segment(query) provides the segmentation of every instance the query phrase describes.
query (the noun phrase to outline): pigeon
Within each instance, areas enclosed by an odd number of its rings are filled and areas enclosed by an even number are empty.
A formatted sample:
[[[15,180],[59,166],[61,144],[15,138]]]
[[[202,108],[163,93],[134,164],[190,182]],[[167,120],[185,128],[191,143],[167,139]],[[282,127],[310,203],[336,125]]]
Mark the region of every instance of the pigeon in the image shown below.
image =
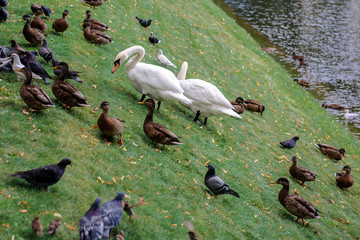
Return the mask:
[[[300,137],[296,136],[291,139],[286,140],[282,142],[279,143],[285,148],[290,149],[295,147],[296,145],[296,141],[300,139],[298,138]]]
[[[43,39],[41,46],[38,51],[40,56],[43,57],[46,62],[48,62],[54,58],[54,54],[52,50],[48,47],[47,42],[47,40],[45,39]]]
[[[55,218],[50,224],[47,229],[47,235],[51,235],[55,234],[58,230],[60,226],[61,219],[59,218]]]
[[[34,15],[38,9],[42,9],[41,8],[39,5],[32,3],[31,2],[31,7],[30,5],[31,10],[33,13]]]
[[[115,240],[124,240],[125,238],[124,237],[124,233],[121,229],[120,233],[119,233],[115,236]]]
[[[5,0],[0,0],[0,6],[3,7],[7,6],[8,4],[9,3]]]
[[[158,43],[161,43],[161,40],[160,40],[154,36],[153,32],[151,32],[151,34],[149,38],[149,41],[154,45]]]
[[[11,47],[16,49],[22,52],[23,53],[25,53],[25,50],[21,47],[20,46],[17,42],[17,41],[13,39],[9,42],[11,43]]]
[[[177,68],[164,54],[163,56],[163,52],[160,48],[158,51],[157,59],[161,64],[162,65],[166,68],[166,66],[171,66],[175,68]]]
[[[341,189],[347,191],[347,189],[354,185],[354,181],[351,175],[350,176],[351,170],[350,166],[345,166],[341,169],[339,169],[343,172],[339,172],[335,174],[337,186]]]
[[[17,76],[17,80],[19,81],[23,79],[25,79],[25,77],[24,73],[20,71],[16,71],[16,69],[21,69],[25,67],[22,63],[21,64],[20,58],[17,54],[13,53],[10,57],[6,58],[3,58],[0,62],[5,61],[2,63],[5,63],[7,61],[11,62],[12,60],[12,64],[11,67],[14,72]],[[33,73],[32,74],[32,78],[41,79],[42,79],[41,77]],[[0,65],[1,67],[1,63]]]
[[[114,227],[115,228],[118,225],[122,218],[122,201],[125,197],[125,193],[123,192],[119,192],[116,197],[112,200],[104,203],[100,209],[100,215],[102,220],[104,224],[103,238],[109,238],[110,233]]]
[[[57,164],[53,164],[34,169],[27,171],[20,172],[16,172],[16,173],[9,176],[22,178],[24,179],[30,183],[36,186],[48,188],[48,186],[50,186],[56,183],[60,180],[64,173],[67,165],[71,165],[72,167],[71,160],[68,158],[64,158]]]
[[[94,202],[91,206],[90,208],[80,220],[79,225],[79,230],[80,240],[98,240],[102,239],[102,237],[104,229],[104,223],[101,218],[100,213],[100,204],[102,200],[100,197],[97,197]]]
[[[145,28],[149,26],[150,26],[150,25],[152,21],[152,19],[146,20],[144,20],[136,16],[135,17],[138,21],[140,24],[141,25]]]
[[[50,19],[51,15],[52,12],[50,8],[46,7],[43,5],[41,5],[41,9],[43,10],[45,16],[49,17]]]
[[[39,216],[35,216],[33,220],[31,222],[31,226],[33,231],[36,232],[37,236],[42,236],[43,227],[41,222]]]
[[[72,79],[80,83],[84,83],[83,82],[82,80],[78,78],[80,76],[77,74],[83,73],[79,71],[75,71],[69,70],[65,78],[66,79]],[[53,67],[56,67],[59,63],[59,61],[58,61],[54,58],[51,59]],[[59,76],[61,74],[61,70],[56,68],[57,69],[53,69],[54,74],[57,76]]]
[[[34,73],[38,75],[43,79],[46,84],[50,85],[49,80],[48,82],[47,78],[53,79],[52,78],[41,65],[35,58],[34,55],[30,52],[26,51],[25,53],[25,57],[21,58],[21,62]]]
[[[223,180],[215,174],[215,167],[211,164],[210,164],[206,166],[208,169],[208,171],[205,176],[205,185],[216,195],[225,194],[229,194],[237,197],[240,198],[239,194],[230,188],[227,184],[225,184]]]
[[[7,18],[8,20],[9,15],[8,11],[6,11],[4,7],[1,7],[0,10],[0,22],[6,22]]]
[[[196,234],[194,228],[193,224],[189,221],[185,221],[184,224],[185,226],[188,230],[188,232],[190,240],[199,240],[199,239]]]

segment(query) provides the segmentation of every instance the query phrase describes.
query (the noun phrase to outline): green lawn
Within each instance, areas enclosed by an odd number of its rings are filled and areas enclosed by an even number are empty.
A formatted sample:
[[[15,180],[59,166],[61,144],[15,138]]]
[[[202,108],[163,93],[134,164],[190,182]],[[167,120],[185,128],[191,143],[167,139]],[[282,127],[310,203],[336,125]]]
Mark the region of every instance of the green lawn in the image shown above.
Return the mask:
[[[287,72],[257,45],[251,37],[210,0],[158,1],[110,0],[93,10],[93,17],[110,25],[114,43],[100,47],[85,41],[81,25],[87,7],[78,0],[53,1],[45,0],[37,3],[54,8],[52,21],[60,17],[66,7],[70,12],[70,27],[63,36],[52,31],[49,20],[47,34],[48,44],[59,61],[66,61],[72,69],[82,71],[83,84],[70,80],[88,99],[91,108],[76,108],[65,111],[52,94],[50,86],[35,80],[34,84],[41,86],[55,102],[57,107],[37,113],[24,114],[25,105],[18,94],[20,84],[12,72],[1,72],[0,134],[0,234],[3,239],[37,239],[29,224],[35,215],[39,215],[45,229],[56,213],[61,214],[62,226],[54,237],[43,236],[42,239],[78,239],[78,221],[99,195],[105,202],[124,190],[131,205],[143,197],[148,204],[135,208],[138,218],[132,223],[126,215],[113,232],[124,231],[126,239],[188,239],[186,228],[182,225],[185,220],[192,221],[200,239],[358,239],[360,210],[357,157],[360,152],[359,145],[354,136],[322,109],[310,94],[294,83]],[[121,51],[133,45],[141,45],[147,50],[143,62],[159,65],[156,59],[158,47],[179,68],[171,69],[176,75],[183,61],[189,62],[187,78],[199,78],[215,84],[228,99],[239,97],[259,99],[267,108],[262,116],[245,112],[242,120],[225,116],[209,118],[207,128],[202,127],[192,121],[194,114],[177,103],[164,101],[160,111],[155,113],[154,119],[182,137],[184,145],[154,148],[153,143],[145,136],[142,127],[147,111],[146,106],[137,104],[141,96],[128,81],[123,64],[113,75],[111,72],[115,56]],[[275,180],[282,176],[289,178],[291,191],[296,188],[300,194],[322,212],[323,219],[310,220],[306,226],[293,222],[296,218],[287,212],[276,199],[281,185],[270,185],[270,180]],[[72,159],[74,167],[68,167],[61,181],[45,192],[33,187],[23,180],[7,177],[12,173],[58,162],[66,156]],[[9,21],[0,24],[0,45],[8,46],[11,39],[15,39],[27,50],[37,50],[39,47],[30,47],[22,35],[23,22],[19,21],[24,13],[30,13],[30,1],[19,0],[8,4]],[[98,129],[93,129],[100,113],[91,110],[107,99],[110,103],[110,115],[125,120],[124,147],[117,145],[116,140],[108,147]],[[218,175],[240,194],[240,199],[227,195],[207,199],[204,182],[207,162],[216,166]],[[318,173],[319,182],[306,183],[304,188],[289,176],[288,168],[292,164],[287,161],[294,155],[298,156],[299,164]],[[321,154],[313,144],[319,141],[347,149],[345,159],[336,164]],[[351,166],[356,184],[345,193],[336,187],[334,173],[346,164]],[[295,135],[301,137],[296,147],[290,150],[282,149],[278,143]],[[143,30],[134,16],[154,20],[149,28]],[[163,42],[154,47],[147,41],[151,31]],[[51,66],[39,57],[38,60],[53,77]]]

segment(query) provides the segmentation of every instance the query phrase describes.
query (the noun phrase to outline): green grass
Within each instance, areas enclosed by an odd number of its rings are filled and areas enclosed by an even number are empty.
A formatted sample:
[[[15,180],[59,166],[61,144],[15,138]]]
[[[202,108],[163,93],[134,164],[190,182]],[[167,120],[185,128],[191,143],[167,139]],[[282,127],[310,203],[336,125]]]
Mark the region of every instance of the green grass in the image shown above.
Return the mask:
[[[87,98],[91,106],[96,107],[104,100],[110,101],[110,115],[125,119],[124,148],[114,143],[108,146],[97,129],[92,129],[100,113],[88,108],[63,109],[62,104],[55,100],[50,87],[39,81],[34,82],[43,88],[55,102],[56,108],[26,115],[22,111],[25,107],[18,93],[19,85],[13,72],[1,72],[0,134],[0,234],[3,239],[38,239],[31,230],[30,222],[35,215],[39,215],[45,228],[58,212],[62,217],[62,227],[52,239],[78,239],[78,222],[98,195],[105,201],[112,199],[119,191],[125,191],[131,204],[142,198],[149,203],[134,210],[139,217],[131,224],[126,214],[114,233],[124,230],[127,239],[187,239],[187,229],[181,225],[186,220],[192,221],[200,239],[359,239],[359,193],[357,157],[360,152],[359,146],[354,136],[338,123],[305,91],[294,83],[286,71],[260,48],[252,38],[210,0],[198,1],[108,1],[93,11],[93,17],[109,24],[113,30],[108,31],[115,43],[100,47],[92,45],[83,38],[81,23],[88,8],[79,1],[66,0],[61,3],[48,0],[39,2],[56,10],[51,19],[59,18],[66,7],[70,12],[70,27],[64,36],[54,33],[48,23],[47,39],[58,60],[68,62],[73,70],[83,70],[83,85],[70,80]],[[198,78],[214,83],[230,100],[239,97],[259,99],[266,107],[263,117],[245,111],[242,119],[234,119],[227,116],[209,118],[207,129],[192,122],[194,114],[177,103],[164,102],[160,111],[155,113],[154,120],[164,125],[183,138],[184,145],[156,149],[143,132],[142,126],[147,110],[145,106],[136,104],[140,96],[127,79],[124,66],[120,66],[114,75],[110,73],[117,53],[133,45],[141,45],[147,50],[143,62],[157,64],[156,56],[158,47],[179,68],[172,71],[176,74],[183,61],[189,62],[187,78]],[[281,186],[269,184],[269,180],[275,180],[282,176],[289,177],[291,190],[295,189],[324,214],[322,219],[310,220],[306,226],[294,222],[295,218],[282,207],[276,198]],[[61,181],[50,187],[50,192],[43,192],[21,180],[8,177],[11,173],[57,162],[64,157],[72,158],[73,167],[68,167]],[[15,39],[28,50],[37,50],[38,47],[30,47],[22,35],[23,22],[18,21],[24,13],[30,13],[30,2],[20,0],[7,6],[11,18],[0,26],[0,45],[8,45],[9,39]],[[208,200],[203,180],[207,169],[204,164],[209,161],[216,167],[218,175],[241,195],[240,199],[227,195]],[[304,189],[289,176],[288,169],[291,164],[284,160],[296,154],[300,157],[299,164],[318,173],[320,182],[308,183]],[[334,173],[345,164],[351,165],[356,184],[347,192],[342,192],[335,186]],[[334,163],[321,154],[312,143],[320,141],[346,148],[346,158],[340,162]],[[293,150],[280,149],[279,142],[298,134],[300,140]],[[144,30],[135,19],[135,15],[145,19],[154,18],[152,25]],[[162,42],[154,48],[147,39],[152,30]],[[51,65],[38,58],[52,76]],[[115,184],[101,183],[98,177],[104,180]],[[335,204],[327,203],[330,197]],[[20,201],[27,201],[28,208]],[[63,222],[77,230],[66,227]],[[41,239],[51,239],[45,235]]]

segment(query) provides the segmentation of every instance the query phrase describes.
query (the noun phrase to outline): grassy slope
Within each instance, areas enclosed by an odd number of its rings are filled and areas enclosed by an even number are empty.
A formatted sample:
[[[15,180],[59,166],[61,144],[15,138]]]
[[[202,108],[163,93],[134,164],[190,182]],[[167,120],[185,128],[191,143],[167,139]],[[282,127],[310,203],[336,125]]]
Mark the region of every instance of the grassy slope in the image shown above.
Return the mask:
[[[140,217],[132,224],[126,216],[114,232],[123,229],[128,239],[187,239],[186,229],[180,225],[187,219],[192,221],[201,239],[285,239],[291,236],[295,239],[342,239],[359,237],[358,224],[360,209],[358,197],[359,183],[343,194],[335,185],[333,174],[345,164],[352,165],[356,182],[359,170],[355,164],[360,150],[355,138],[323,110],[308,93],[293,83],[287,73],[275,62],[230,18],[210,1],[151,1],[110,1],[93,11],[96,19],[106,22],[114,29],[109,34],[113,36],[115,43],[100,48],[89,43],[83,38],[80,24],[88,7],[81,5],[80,1],[65,0],[62,4],[47,0],[38,2],[56,9],[52,19],[58,18],[65,7],[70,10],[70,29],[62,36],[48,30],[47,39],[57,58],[71,64],[72,69],[84,71],[82,84],[71,82],[87,96],[92,107],[97,107],[103,99],[111,102],[110,115],[126,120],[123,149],[115,144],[106,146],[98,130],[91,129],[100,113],[93,113],[90,108],[63,110],[60,103],[56,101],[57,108],[26,116],[22,111],[25,106],[18,94],[19,84],[13,73],[0,72],[1,84],[0,187],[0,234],[8,239],[15,234],[17,239],[36,239],[30,228],[30,221],[37,214],[46,226],[56,213],[60,213],[64,222],[77,229],[79,219],[98,195],[107,201],[122,189],[130,196],[132,204],[142,196],[149,203],[135,210]],[[120,51],[133,45],[142,45],[147,51],[144,62],[157,64],[156,56],[158,47],[179,67],[184,60],[189,62],[188,78],[199,78],[215,83],[228,98],[233,99],[239,96],[261,100],[267,106],[263,117],[245,112],[240,120],[225,117],[210,117],[207,130],[192,122],[193,114],[176,103],[164,102],[161,110],[155,114],[155,120],[183,137],[184,146],[156,150],[143,133],[142,124],[147,111],[144,106],[135,104],[140,97],[127,79],[123,65],[114,74],[110,73],[115,55]],[[318,172],[320,182],[308,183],[304,189],[291,178],[291,189],[297,188],[300,195],[312,202],[324,215],[323,219],[313,220],[306,227],[294,222],[294,218],[280,204],[276,198],[281,187],[269,185],[269,178],[275,180],[281,176],[288,176],[289,159],[295,154],[301,157],[298,164]],[[23,181],[7,177],[10,173],[56,162],[67,156],[73,160],[73,167],[67,169],[63,179],[46,193],[34,188]],[[21,33],[24,24],[17,22],[25,12],[29,12],[30,2],[17,0],[17,5],[10,3],[8,9],[13,20],[0,25],[0,45],[7,45],[13,37],[23,46],[28,46]],[[203,180],[206,170],[203,164],[209,161],[217,167],[217,173],[242,197],[223,196],[207,200]],[[322,155],[312,144],[318,141],[344,147],[347,152],[346,159],[339,163],[333,163]],[[280,149],[278,142],[297,134],[301,140],[294,150]],[[77,232],[63,225],[54,239],[77,239]],[[152,17],[154,21],[150,28],[143,30],[135,19],[135,15],[145,18]],[[147,39],[152,30],[163,42],[156,47],[150,46]],[[36,81],[54,99],[50,87]],[[116,180],[117,184],[100,183],[98,177],[106,181]],[[50,73],[50,65],[39,59]],[[27,201],[29,209],[24,204],[19,201]],[[329,206],[328,198],[335,203]]]

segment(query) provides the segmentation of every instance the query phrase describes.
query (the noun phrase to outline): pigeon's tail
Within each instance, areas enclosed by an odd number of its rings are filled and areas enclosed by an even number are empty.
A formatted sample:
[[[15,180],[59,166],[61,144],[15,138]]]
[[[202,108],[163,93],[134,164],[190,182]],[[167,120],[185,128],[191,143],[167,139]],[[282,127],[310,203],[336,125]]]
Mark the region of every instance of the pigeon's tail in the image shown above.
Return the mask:
[[[229,188],[226,192],[226,193],[234,196],[238,198],[240,198],[239,194],[233,190]]]
[[[24,176],[23,177],[24,172],[17,172],[14,174],[9,175],[12,177],[16,177],[23,178]]]
[[[135,16],[135,17],[139,22],[141,19],[139,17]]]
[[[184,224],[187,229],[188,229],[188,233],[191,240],[197,240],[199,239],[196,234],[194,228],[193,224],[189,221],[185,221]]]

